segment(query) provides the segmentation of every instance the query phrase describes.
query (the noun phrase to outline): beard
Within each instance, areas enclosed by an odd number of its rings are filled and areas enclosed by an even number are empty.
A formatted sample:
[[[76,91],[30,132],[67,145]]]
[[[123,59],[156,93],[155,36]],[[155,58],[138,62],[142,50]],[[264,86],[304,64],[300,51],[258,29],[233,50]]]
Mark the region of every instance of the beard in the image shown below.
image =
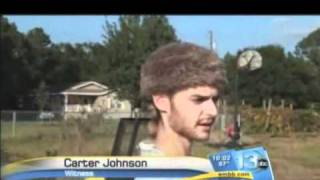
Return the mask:
[[[172,105],[171,112],[171,114],[169,118],[169,124],[170,126],[173,130],[174,131],[181,136],[191,140],[201,141],[208,140],[210,132],[211,127],[208,132],[202,132],[204,131],[199,128],[201,128],[197,122],[199,121],[198,119],[190,122],[188,122],[186,117],[185,117],[176,109],[174,105]]]

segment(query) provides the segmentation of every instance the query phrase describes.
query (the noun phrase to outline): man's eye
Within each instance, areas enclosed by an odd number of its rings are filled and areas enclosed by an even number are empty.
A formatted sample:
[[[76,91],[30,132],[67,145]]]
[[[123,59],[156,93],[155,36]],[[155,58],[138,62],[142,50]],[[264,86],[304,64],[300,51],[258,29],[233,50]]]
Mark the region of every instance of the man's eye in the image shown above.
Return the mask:
[[[205,99],[199,98],[198,99],[194,99],[193,101],[198,104],[202,103],[204,100]]]
[[[212,97],[212,101],[216,104],[218,102],[219,98],[217,97]]]

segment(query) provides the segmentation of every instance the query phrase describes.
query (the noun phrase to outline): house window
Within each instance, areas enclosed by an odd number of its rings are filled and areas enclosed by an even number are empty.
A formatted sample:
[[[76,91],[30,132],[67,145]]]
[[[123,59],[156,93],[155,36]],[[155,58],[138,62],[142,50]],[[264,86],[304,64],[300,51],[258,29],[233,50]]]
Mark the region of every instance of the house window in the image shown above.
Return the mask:
[[[94,99],[89,97],[85,97],[87,98],[84,98],[83,102],[85,103],[83,104],[89,105],[87,104],[92,104],[94,101]]]
[[[121,102],[118,102],[117,104],[117,108],[120,109],[121,109],[121,104],[122,106]]]
[[[116,100],[112,100],[111,103],[111,109],[121,109],[122,105],[122,103],[120,101]]]

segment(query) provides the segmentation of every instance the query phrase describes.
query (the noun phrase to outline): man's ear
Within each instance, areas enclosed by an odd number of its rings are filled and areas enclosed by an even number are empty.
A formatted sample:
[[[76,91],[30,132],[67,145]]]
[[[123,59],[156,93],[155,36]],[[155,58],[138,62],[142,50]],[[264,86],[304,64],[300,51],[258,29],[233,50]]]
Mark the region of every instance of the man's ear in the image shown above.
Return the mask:
[[[170,110],[170,100],[168,96],[166,95],[152,95],[153,102],[155,106],[160,112],[164,112],[168,113]]]

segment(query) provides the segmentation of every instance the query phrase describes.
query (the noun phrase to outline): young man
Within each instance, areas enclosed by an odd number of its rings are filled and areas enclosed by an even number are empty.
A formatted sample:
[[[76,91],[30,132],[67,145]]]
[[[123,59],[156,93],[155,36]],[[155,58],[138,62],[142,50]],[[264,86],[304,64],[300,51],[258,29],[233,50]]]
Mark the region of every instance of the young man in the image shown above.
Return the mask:
[[[141,68],[141,78],[140,82],[141,94],[152,106],[155,112],[150,125],[152,140],[148,142],[141,142],[138,146],[142,155],[186,156],[191,155],[191,145],[194,140],[208,140],[211,127],[214,122],[218,112],[216,102],[220,94],[225,83],[225,74],[221,64],[216,54],[209,50],[199,46],[190,43],[176,42],[161,47],[151,54]]]

